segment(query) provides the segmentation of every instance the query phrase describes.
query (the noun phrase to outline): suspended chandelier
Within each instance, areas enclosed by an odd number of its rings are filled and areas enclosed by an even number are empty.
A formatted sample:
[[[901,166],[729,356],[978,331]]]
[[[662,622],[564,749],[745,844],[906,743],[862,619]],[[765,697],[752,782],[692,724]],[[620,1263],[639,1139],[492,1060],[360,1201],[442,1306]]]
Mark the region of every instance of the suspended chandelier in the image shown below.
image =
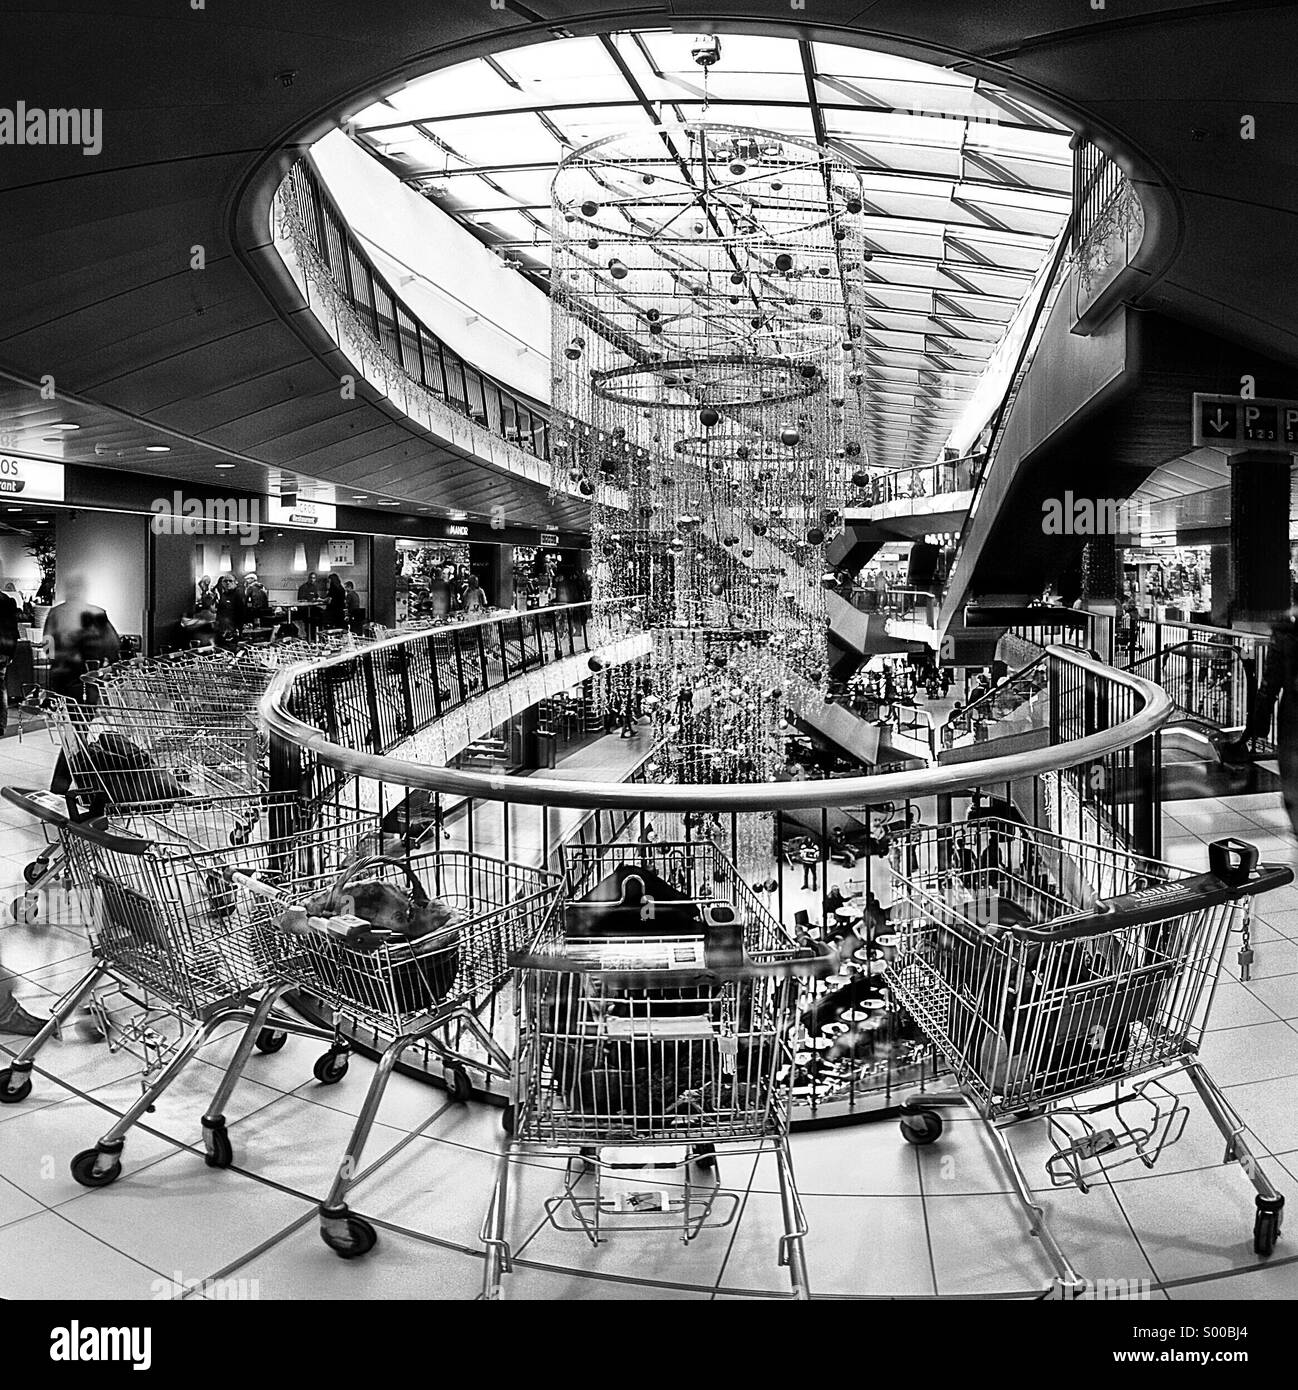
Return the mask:
[[[595,597],[642,596],[648,626],[655,630],[664,709],[676,707],[679,688],[698,689],[714,726],[701,743],[739,730],[755,753],[725,775],[763,779],[783,757],[775,725],[786,709],[816,698],[825,677],[823,545],[839,529],[848,480],[863,464],[863,197],[857,173],[825,148],[775,132],[703,120],[606,137],[567,156],[552,185],[552,484],[556,492],[573,486],[590,498]]]

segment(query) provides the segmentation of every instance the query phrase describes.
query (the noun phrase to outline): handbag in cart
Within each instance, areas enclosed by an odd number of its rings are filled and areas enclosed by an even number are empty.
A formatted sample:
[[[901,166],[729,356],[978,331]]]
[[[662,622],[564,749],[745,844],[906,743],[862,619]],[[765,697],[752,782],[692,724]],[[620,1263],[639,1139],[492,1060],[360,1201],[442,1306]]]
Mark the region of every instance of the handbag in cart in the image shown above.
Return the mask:
[[[374,969],[359,959],[385,951],[391,968],[385,972],[391,982],[392,1002],[402,1013],[422,1013],[443,1000],[452,988],[459,965],[459,937],[452,911],[431,898],[421,880],[404,860],[386,856],[370,856],[346,868],[327,892],[323,905],[324,915],[336,914],[344,908],[379,928],[388,927],[398,938],[363,931],[340,943],[338,990],[346,996],[367,1000],[373,995]],[[383,867],[400,870],[408,887],[401,909],[396,908],[397,886],[375,878],[357,881],[359,873]],[[366,915],[382,907],[398,910],[391,926]]]

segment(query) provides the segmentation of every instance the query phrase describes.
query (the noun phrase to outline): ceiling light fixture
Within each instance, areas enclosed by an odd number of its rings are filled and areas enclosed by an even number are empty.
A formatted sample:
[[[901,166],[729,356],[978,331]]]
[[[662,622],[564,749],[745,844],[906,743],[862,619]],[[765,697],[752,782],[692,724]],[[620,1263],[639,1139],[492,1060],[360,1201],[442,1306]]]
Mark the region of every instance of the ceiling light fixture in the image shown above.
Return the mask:
[[[217,463],[213,466],[219,470],[227,470],[232,469],[236,466],[232,463],[225,462],[223,463]]]
[[[46,428],[65,431],[73,431],[82,428],[79,424],[71,422],[55,422],[45,427]]]
[[[161,453],[170,452],[170,446],[156,445],[152,445],[148,446],[144,446],[147,452],[156,453]]]

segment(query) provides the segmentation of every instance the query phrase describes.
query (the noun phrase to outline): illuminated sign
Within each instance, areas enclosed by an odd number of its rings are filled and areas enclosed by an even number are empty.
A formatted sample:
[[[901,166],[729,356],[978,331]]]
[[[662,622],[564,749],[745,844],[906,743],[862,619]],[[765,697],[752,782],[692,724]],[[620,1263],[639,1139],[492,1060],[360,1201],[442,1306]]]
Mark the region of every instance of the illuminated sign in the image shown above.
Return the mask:
[[[1298,452],[1298,401],[1272,398],[1252,398],[1194,393],[1192,442],[1196,447],[1207,445],[1227,451]]]
[[[64,487],[64,468],[61,463],[0,454],[0,495],[21,497],[27,500],[61,502],[65,500]]]
[[[447,537],[463,537],[467,538],[469,535],[469,526],[460,524],[452,524],[448,523],[445,529]]]
[[[272,496],[267,499],[266,523],[324,529],[333,529],[336,525],[336,508],[334,504],[314,501],[297,496],[291,502],[286,499]]]
[[[539,542],[541,546],[559,546],[559,534],[551,532],[541,532]]]

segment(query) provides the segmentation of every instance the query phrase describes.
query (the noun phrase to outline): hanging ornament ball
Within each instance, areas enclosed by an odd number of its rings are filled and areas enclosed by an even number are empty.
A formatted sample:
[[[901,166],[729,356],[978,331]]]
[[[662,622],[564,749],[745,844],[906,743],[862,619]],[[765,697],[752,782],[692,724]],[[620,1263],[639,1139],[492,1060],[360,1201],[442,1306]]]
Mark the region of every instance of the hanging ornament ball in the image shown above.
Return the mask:
[[[819,546],[825,541],[825,531],[819,527],[811,527],[806,533],[806,540],[809,545],[814,546]]]
[[[833,236],[836,241],[840,241],[845,240],[848,234],[846,228],[839,227],[834,229]]]
[[[709,406],[699,410],[699,419],[701,424],[706,428],[713,428],[719,423],[720,417],[719,412],[714,408]]]
[[[639,510],[642,517],[648,518],[652,516],[655,510],[654,504],[642,504]]]
[[[775,893],[778,889],[778,881],[774,878],[768,878],[765,883],[765,888],[768,893]]]
[[[625,439],[626,433],[625,427],[619,425],[614,427],[611,432],[611,437],[615,440],[621,440]]]
[[[731,173],[736,176],[740,176],[746,172],[746,165],[740,160],[736,159],[730,163],[729,168]]]
[[[780,436],[781,443],[787,447],[794,447],[800,442],[801,436],[800,431],[791,425],[785,425],[781,427]]]
[[[606,664],[603,659],[596,656],[591,656],[588,660],[588,667],[593,672],[598,672],[604,669]]]
[[[741,550],[742,557],[746,559],[752,557],[754,553],[751,548],[746,547]]]
[[[750,324],[753,329],[760,330],[763,325],[763,319],[759,316],[755,316],[750,319]]]
[[[726,585],[720,580],[714,580],[710,586],[710,591],[713,596],[720,597],[725,593]]]
[[[851,482],[853,486],[859,489],[867,487],[870,482],[869,474],[863,470],[856,470],[851,476]]]
[[[625,263],[618,259],[614,258],[609,261],[608,268],[612,277],[616,280],[621,280],[626,278],[629,272]]]
[[[782,191],[783,186],[782,182],[778,180],[773,180],[770,185],[772,191],[777,192]]]
[[[702,222],[695,222],[692,227],[694,234],[700,236],[704,234],[705,228],[705,224]]]
[[[599,209],[598,203],[593,200],[586,200],[581,205],[581,211],[583,216],[587,218],[591,218],[595,216]]]
[[[781,253],[776,256],[774,263],[776,270],[785,273],[791,270],[793,266],[793,257],[788,253]]]
[[[799,365],[799,374],[806,380],[814,380],[820,375],[820,369],[815,363],[809,362],[805,362]]]
[[[829,267],[823,265],[818,268],[818,275],[822,278],[829,278],[831,272]]]
[[[593,250],[598,248],[600,244],[598,238],[593,237],[588,239],[587,244],[588,248]]]
[[[861,453],[861,446],[859,442],[854,440],[850,441],[846,441],[844,445],[844,451],[847,456],[852,457],[858,457]]]
[[[859,214],[862,210],[863,204],[861,198],[853,197],[848,199],[846,206],[847,211],[852,215]]]
[[[660,335],[663,331],[663,325],[657,321],[651,321],[648,326],[648,330],[651,335]]]
[[[746,445],[741,445],[736,448],[736,458],[742,461],[748,460],[750,456],[750,450]]]
[[[823,310],[818,307],[813,307],[809,312],[808,318],[814,322],[820,322],[823,318]]]
[[[593,486],[589,479],[583,477],[578,486],[582,495],[589,496],[593,494]]]
[[[756,536],[761,537],[765,535],[768,529],[767,523],[763,521],[752,521],[751,528]]]
[[[577,215],[570,211],[564,213],[564,218],[567,223],[575,222]]]
[[[565,350],[565,356],[570,360],[578,360],[582,355],[584,345],[582,340],[578,338],[574,338]]]
[[[845,401],[842,396],[836,396],[832,398],[831,403],[835,408],[839,409],[843,408]]]

